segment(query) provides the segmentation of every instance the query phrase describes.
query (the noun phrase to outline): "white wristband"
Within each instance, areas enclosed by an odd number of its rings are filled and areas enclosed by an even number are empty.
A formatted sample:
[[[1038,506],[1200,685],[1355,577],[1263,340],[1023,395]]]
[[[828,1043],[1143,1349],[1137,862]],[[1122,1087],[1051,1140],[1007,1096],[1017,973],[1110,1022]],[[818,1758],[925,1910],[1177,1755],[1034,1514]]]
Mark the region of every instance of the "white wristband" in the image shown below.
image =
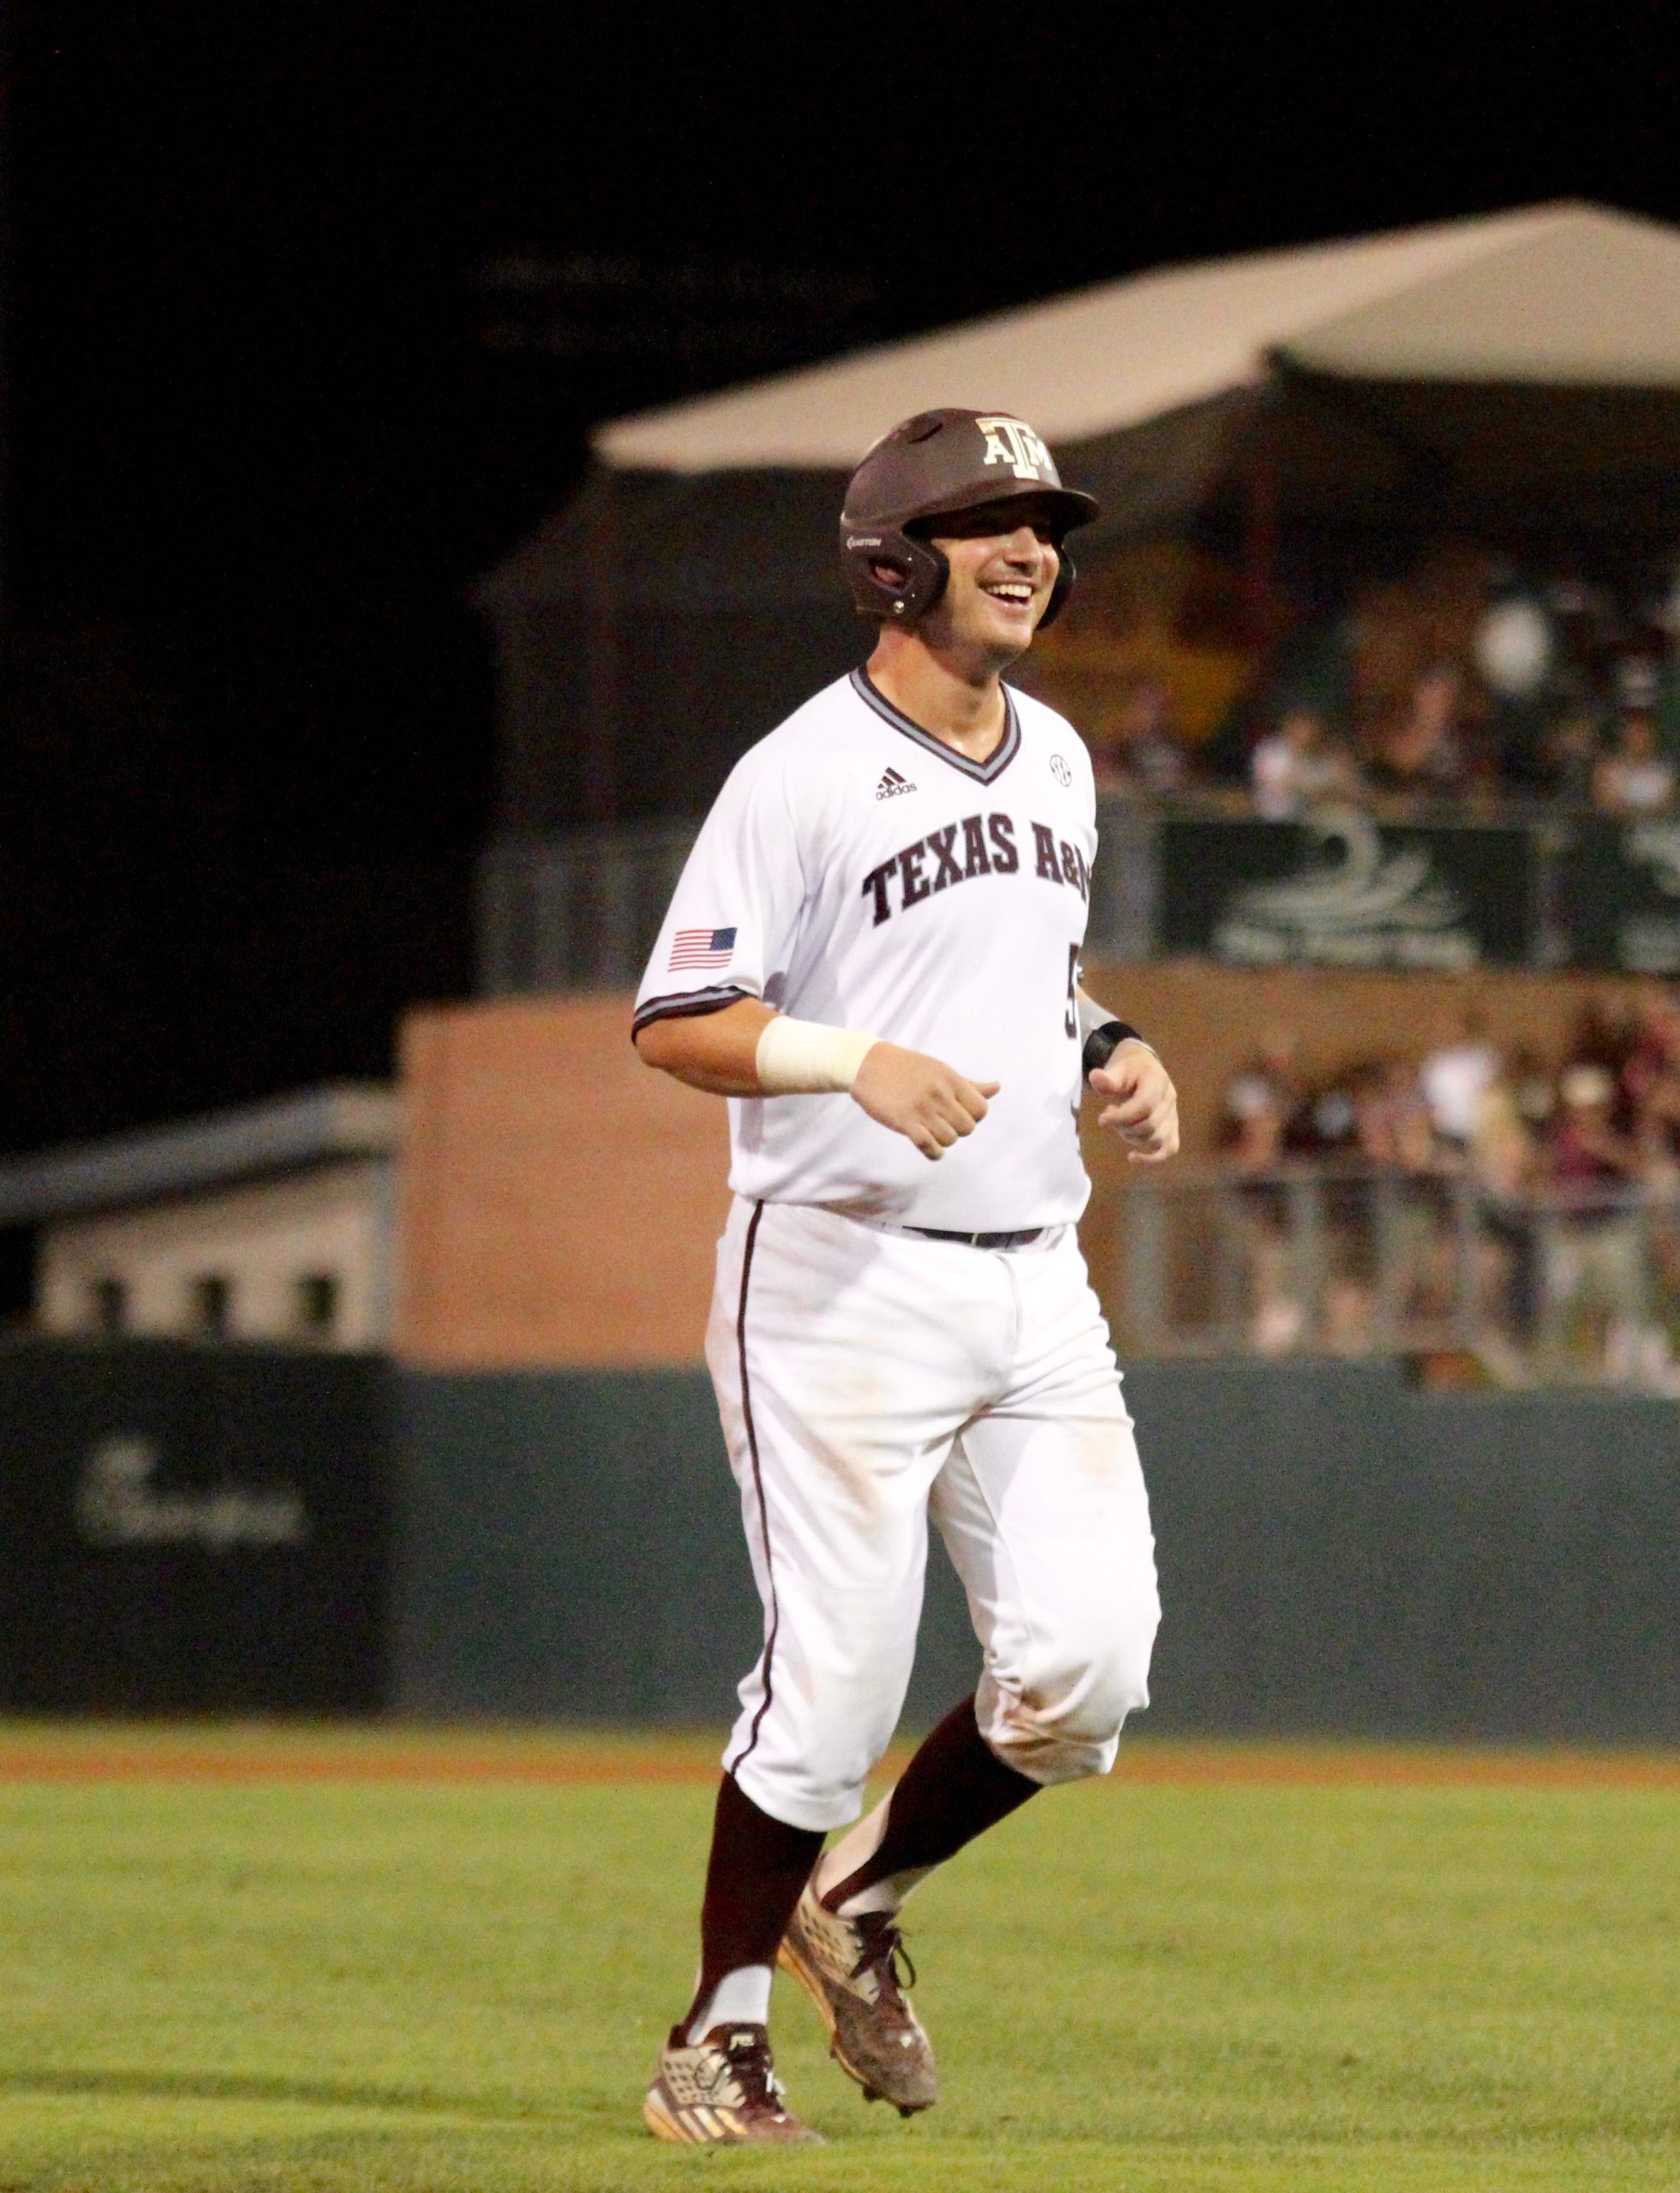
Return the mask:
[[[850,1091],[867,1052],[881,1039],[870,1034],[778,1015],[765,1025],[756,1045],[756,1065],[760,1087],[765,1095]]]

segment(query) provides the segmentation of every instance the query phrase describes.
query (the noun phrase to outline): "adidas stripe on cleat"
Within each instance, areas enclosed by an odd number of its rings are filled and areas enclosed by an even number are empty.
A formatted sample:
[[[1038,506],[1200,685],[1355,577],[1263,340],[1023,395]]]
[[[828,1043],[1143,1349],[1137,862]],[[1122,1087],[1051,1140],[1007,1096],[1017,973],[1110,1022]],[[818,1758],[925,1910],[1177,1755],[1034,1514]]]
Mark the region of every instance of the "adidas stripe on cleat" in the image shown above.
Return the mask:
[[[687,2044],[682,2027],[674,2029],[659,2059],[655,2078],[643,2104],[644,2122],[655,2136],[676,2143],[706,2145],[821,2143],[820,2136],[786,2109],[784,2094],[774,2070],[766,2027],[756,2024],[725,2025],[714,2026],[697,2046]]]

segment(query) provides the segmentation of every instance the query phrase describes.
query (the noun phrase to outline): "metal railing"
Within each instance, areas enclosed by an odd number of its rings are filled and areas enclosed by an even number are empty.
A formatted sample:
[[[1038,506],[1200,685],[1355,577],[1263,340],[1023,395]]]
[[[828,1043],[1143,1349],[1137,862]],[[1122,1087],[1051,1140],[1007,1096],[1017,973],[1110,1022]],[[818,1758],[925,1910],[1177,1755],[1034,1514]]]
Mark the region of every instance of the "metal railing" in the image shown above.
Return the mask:
[[[1680,815],[1625,817],[1511,804],[1489,808],[1386,801],[1324,808],[1294,822],[1259,821],[1241,797],[1200,792],[1155,801],[1107,793],[1098,799],[1098,840],[1085,941],[1092,956],[1125,962],[1181,955],[1263,969],[1285,965],[1454,971],[1485,965],[1547,968],[1569,965],[1646,974],[1680,974]],[[637,982],[699,822],[675,818],[569,836],[512,832],[494,838],[480,858],[476,928],[481,995],[502,995],[631,987]]]
[[[476,986],[480,995],[503,996],[636,988],[655,943],[667,905],[699,828],[698,819],[680,819],[570,836],[505,835],[491,841],[480,857],[476,883]],[[1105,811],[1087,928],[1091,952],[1122,960],[1147,958],[1153,947],[1159,863],[1156,817],[1120,802]]]
[[[481,996],[523,995],[636,988],[699,827],[696,821],[682,820],[561,838],[506,836],[492,841],[481,857],[476,883],[477,990]]]
[[[1133,1180],[1116,1195],[1115,1263],[1107,1304],[1122,1357],[1229,1354],[1460,1355],[1496,1383],[1608,1383],[1680,1396],[1680,1194],[1612,1190],[1503,1195],[1462,1172],[1409,1173],[1305,1162],[1263,1174],[1191,1173]]]

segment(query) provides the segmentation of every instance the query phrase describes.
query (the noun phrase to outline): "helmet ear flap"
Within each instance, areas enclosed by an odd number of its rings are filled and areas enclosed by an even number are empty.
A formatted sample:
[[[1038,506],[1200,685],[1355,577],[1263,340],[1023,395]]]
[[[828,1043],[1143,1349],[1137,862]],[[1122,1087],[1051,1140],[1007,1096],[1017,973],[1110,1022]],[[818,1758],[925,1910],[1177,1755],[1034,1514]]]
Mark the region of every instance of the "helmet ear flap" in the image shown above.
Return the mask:
[[[939,548],[899,529],[884,527],[861,533],[842,524],[842,553],[845,571],[858,614],[885,624],[908,624],[927,612],[941,599],[949,578],[949,562]],[[882,567],[904,573],[902,580],[895,583],[880,576]]]
[[[906,535],[904,539],[914,555],[910,583],[914,599],[906,604],[902,614],[905,622],[924,614],[936,605],[945,592],[949,578],[949,562],[944,553],[932,543]]]
[[[1077,578],[1077,568],[1065,547],[1059,547],[1060,568],[1050,596],[1035,629],[1041,632],[1052,624],[1061,611]]]
[[[841,521],[842,561],[858,614],[883,624],[908,625],[930,610],[942,596],[949,578],[949,560],[935,544],[902,529],[884,526],[866,531],[854,530]],[[1049,599],[1036,628],[1040,632],[1051,624],[1061,611],[1077,578],[1077,568],[1065,545],[1058,542],[1060,567]],[[893,584],[878,575],[881,566],[902,571],[903,581]]]

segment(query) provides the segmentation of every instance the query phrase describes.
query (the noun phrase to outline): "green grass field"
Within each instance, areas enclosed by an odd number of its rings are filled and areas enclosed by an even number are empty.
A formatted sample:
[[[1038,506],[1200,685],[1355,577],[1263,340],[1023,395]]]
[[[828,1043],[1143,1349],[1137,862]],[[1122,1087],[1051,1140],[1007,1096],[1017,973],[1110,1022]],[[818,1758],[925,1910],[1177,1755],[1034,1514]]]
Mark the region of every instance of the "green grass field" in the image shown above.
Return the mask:
[[[920,2006],[941,2053],[947,2100],[913,2124],[866,2106],[828,2060],[804,1999],[778,1982],[777,2054],[793,2101],[831,2144],[780,2158],[661,2148],[640,2130],[638,2100],[661,2031],[686,1998],[709,1788],[704,1779],[639,1776],[633,1748],[458,1737],[416,1780],[398,1736],[366,1740],[376,1779],[351,1778],[357,1739],[320,1736],[332,1772],[309,1769],[309,1739],[252,1731],[201,1736],[228,1778],[88,1778],[116,1743],[164,1764],[173,1737],[0,1730],[0,2188],[88,2193],[584,2192],[700,2185],[852,2193],[1318,2189],[1334,2193],[1680,2186],[1680,1775],[1637,1786],[1444,1786],[1383,1779],[1358,1753],[1306,1778],[1173,1779],[1173,1750],[1140,1739],[1132,1755],[1147,1777],[1048,1794],[930,1883],[912,1908]],[[595,1779],[541,1779],[582,1757]]]

